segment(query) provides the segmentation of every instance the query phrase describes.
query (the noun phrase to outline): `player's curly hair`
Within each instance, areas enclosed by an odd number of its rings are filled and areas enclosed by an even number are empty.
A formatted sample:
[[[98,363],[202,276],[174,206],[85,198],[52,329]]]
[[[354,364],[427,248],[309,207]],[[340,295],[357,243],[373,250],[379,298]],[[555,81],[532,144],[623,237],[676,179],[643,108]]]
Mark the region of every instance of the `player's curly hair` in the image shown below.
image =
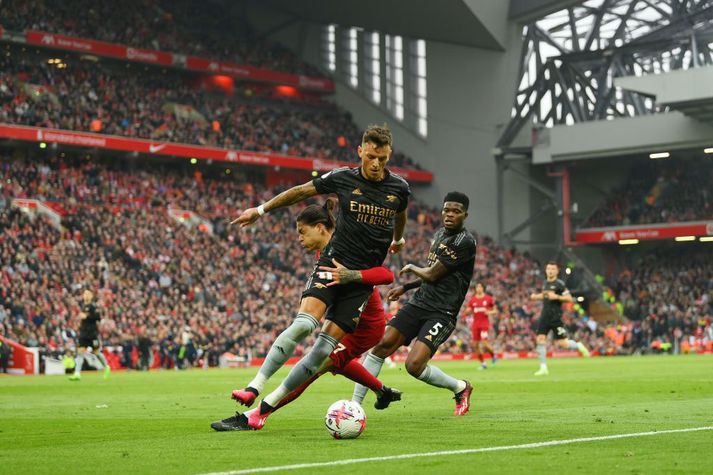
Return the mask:
[[[444,198],[443,202],[454,202],[461,203],[466,211],[468,210],[469,206],[469,200],[468,196],[461,192],[453,191],[446,194]]]
[[[362,143],[371,142],[378,147],[382,147],[386,145],[392,146],[392,135],[391,131],[386,123],[380,125],[372,124],[367,127],[363,134]]]
[[[315,226],[322,223],[329,232],[334,229],[336,225],[335,211],[337,206],[337,198],[329,197],[322,206],[316,205],[310,205],[303,209],[297,216],[296,221],[303,224],[311,226]]]

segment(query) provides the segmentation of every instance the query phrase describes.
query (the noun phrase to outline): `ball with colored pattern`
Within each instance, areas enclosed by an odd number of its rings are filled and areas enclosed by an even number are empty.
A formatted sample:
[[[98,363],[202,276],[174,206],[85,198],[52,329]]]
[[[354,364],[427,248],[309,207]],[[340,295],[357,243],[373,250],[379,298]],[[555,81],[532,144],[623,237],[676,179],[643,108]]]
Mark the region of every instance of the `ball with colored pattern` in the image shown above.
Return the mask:
[[[351,400],[339,400],[331,405],[327,411],[325,418],[325,424],[328,431],[335,439],[352,439],[357,437],[363,432],[366,422],[366,415],[360,404]]]

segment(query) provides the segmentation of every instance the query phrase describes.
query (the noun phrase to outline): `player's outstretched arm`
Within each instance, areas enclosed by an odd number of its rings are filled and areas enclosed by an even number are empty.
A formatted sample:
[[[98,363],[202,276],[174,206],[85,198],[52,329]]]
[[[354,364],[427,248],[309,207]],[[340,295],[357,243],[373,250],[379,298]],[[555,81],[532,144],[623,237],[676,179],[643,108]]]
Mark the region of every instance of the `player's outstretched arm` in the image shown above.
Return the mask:
[[[373,268],[362,270],[351,270],[340,264],[336,259],[332,259],[335,267],[319,266],[319,277],[326,280],[333,280],[327,286],[352,283],[354,282],[363,283],[369,285],[384,285],[392,283],[394,280],[393,272],[384,266],[378,266]]]
[[[230,224],[237,224],[243,227],[247,226],[255,222],[264,214],[275,209],[282,207],[289,206],[319,194],[311,180],[310,182],[290,188],[274,197],[267,202],[255,208],[250,208],[244,211],[234,220]]]
[[[425,268],[416,266],[412,264],[408,264],[401,269],[399,275],[413,274],[423,281],[431,283],[438,281],[449,272],[448,268],[438,260],[433,265]]]
[[[394,275],[392,271],[384,266],[380,266],[368,269],[359,271],[362,277],[362,282],[369,285],[387,285],[393,283],[394,279]]]

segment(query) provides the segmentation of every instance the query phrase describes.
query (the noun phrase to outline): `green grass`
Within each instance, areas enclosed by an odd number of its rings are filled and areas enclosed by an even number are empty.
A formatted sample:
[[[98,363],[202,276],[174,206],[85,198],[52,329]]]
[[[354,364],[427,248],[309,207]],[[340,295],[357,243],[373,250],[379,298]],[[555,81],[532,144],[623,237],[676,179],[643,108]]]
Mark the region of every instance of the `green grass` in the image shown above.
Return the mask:
[[[452,416],[453,404],[449,391],[432,388],[408,376],[402,368],[382,371],[383,381],[404,391],[404,400],[385,411],[373,410],[373,394],[364,402],[368,420],[364,434],[354,441],[331,440],[322,423],[326,408],[337,399],[350,398],[353,385],[342,377],[324,376],[298,400],[270,418],[261,432],[214,433],[208,423],[228,416],[237,408],[229,399],[230,390],[250,380],[256,369],[137,373],[133,372],[113,373],[108,382],[88,372],[80,383],[70,383],[66,377],[0,377],[0,474],[33,473],[136,473],[189,474],[346,459],[509,445],[594,436],[697,427],[713,425],[713,356],[677,357],[608,358],[551,360],[549,377],[541,380],[531,376],[537,365],[535,361],[505,361],[486,371],[477,371],[475,362],[437,363],[452,375],[470,379],[477,387],[470,415],[459,418]],[[484,453],[420,458],[298,470],[289,473],[476,473],[711,473],[710,454],[713,430]],[[272,380],[276,386],[285,369]]]

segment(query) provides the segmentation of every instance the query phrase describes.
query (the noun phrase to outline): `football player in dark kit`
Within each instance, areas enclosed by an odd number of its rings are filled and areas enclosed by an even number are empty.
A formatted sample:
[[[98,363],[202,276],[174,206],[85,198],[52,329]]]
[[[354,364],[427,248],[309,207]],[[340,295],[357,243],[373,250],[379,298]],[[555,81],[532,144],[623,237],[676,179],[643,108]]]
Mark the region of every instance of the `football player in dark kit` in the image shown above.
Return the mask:
[[[369,126],[364,133],[358,151],[362,166],[334,170],[305,184],[291,188],[258,207],[246,210],[232,222],[244,227],[254,222],[264,214],[278,208],[292,205],[315,195],[334,193],[338,198],[340,211],[333,237],[322,253],[306,285],[295,321],[276,339],[256,377],[244,389],[233,391],[233,398],[243,405],[251,405],[262,390],[266,382],[291,356],[296,346],[315,330],[326,314],[326,320],[312,350],[300,360],[277,389],[264,398],[258,410],[249,412],[248,423],[253,429],[260,429],[275,406],[281,399],[313,376],[344,336],[355,331],[363,310],[373,291],[373,286],[357,282],[329,286],[331,282],[318,267],[334,267],[334,260],[349,269],[360,270],[381,266],[388,252],[395,253],[400,251],[405,242],[403,235],[406,222],[406,211],[410,190],[407,181],[386,169],[392,150],[391,131],[385,126]]]
[[[91,365],[104,370],[104,379],[107,379],[110,373],[110,368],[101,350],[101,344],[99,339],[98,326],[101,317],[93,301],[93,293],[89,290],[84,290],[82,298],[81,311],[80,315],[81,321],[80,325],[74,374],[69,379],[73,381],[79,381],[81,378],[81,369],[85,358],[89,360]]]
[[[386,295],[389,300],[396,300],[408,290],[418,288],[416,292],[388,323],[386,332],[380,343],[366,356],[363,366],[377,377],[385,359],[403,345],[412,344],[405,365],[410,375],[430,385],[451,390],[456,401],[455,415],[462,416],[468,412],[473,388],[469,381],[456,379],[429,363],[439,346],[445,342],[454,330],[459,312],[469,287],[475,265],[476,241],[463,225],[468,213],[469,199],[464,193],[452,192],[445,195],[442,212],[443,226],[436,233],[428,255],[428,267],[419,267],[409,263],[400,271],[400,275],[413,274],[419,279],[394,288]],[[357,384],[353,397],[356,401],[362,401],[368,389]]]
[[[585,357],[589,357],[590,353],[582,343],[567,338],[567,332],[562,321],[562,302],[572,302],[573,298],[563,281],[557,278],[560,269],[556,262],[551,261],[546,264],[545,272],[546,278],[542,292],[530,294],[530,300],[543,300],[543,306],[537,329],[537,350],[540,362],[540,368],[534,376],[545,376],[549,374],[546,362],[546,343],[549,332],[553,332],[557,345],[564,349],[577,350]]]

